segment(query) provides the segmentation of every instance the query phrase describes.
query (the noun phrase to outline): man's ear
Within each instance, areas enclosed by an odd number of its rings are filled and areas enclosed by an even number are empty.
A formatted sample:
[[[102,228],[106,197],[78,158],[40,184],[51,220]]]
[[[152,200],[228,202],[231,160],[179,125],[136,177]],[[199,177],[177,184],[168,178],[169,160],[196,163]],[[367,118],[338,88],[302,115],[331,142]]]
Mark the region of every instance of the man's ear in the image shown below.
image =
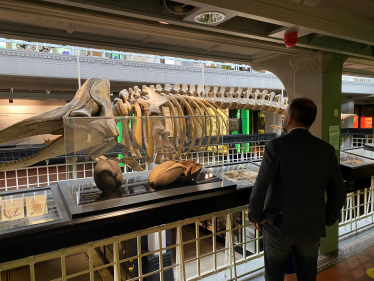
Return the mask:
[[[293,118],[292,115],[288,115],[287,125],[288,123],[288,125],[292,123],[293,122]]]

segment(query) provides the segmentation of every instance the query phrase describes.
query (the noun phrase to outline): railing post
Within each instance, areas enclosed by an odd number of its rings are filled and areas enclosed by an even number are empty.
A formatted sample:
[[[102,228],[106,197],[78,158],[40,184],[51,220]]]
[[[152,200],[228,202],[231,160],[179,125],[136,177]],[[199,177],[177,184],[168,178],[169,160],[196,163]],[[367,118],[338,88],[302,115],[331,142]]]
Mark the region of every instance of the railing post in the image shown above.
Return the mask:
[[[113,240],[113,260],[114,266],[113,264],[114,270],[114,281],[121,281],[121,276],[119,260],[119,241],[118,237],[114,237]]]

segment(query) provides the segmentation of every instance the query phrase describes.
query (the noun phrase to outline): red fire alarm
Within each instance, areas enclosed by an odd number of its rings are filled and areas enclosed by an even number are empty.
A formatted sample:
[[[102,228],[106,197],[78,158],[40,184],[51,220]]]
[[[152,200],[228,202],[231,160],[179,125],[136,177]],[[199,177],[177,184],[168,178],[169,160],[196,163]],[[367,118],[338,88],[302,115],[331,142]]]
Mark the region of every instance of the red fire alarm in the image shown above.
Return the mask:
[[[287,48],[288,47],[293,47],[295,46],[297,42],[297,38],[298,30],[294,28],[289,28],[285,31],[284,36],[284,42]]]

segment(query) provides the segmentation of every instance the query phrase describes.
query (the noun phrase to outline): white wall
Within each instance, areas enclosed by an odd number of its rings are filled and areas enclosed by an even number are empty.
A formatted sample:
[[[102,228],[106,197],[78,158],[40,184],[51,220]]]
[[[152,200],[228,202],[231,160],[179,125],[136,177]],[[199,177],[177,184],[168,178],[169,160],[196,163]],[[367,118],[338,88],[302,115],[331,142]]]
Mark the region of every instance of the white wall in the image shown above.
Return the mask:
[[[2,99],[0,102],[0,130],[1,130],[22,120],[54,109],[60,106],[64,106],[66,103],[65,101],[53,100],[41,101],[43,100],[13,100],[13,104],[9,103],[9,100]],[[5,143],[1,143],[0,146],[8,145],[21,144],[42,144],[45,140],[54,138],[57,136],[49,135],[39,135],[41,136],[36,136],[25,139],[22,139]]]

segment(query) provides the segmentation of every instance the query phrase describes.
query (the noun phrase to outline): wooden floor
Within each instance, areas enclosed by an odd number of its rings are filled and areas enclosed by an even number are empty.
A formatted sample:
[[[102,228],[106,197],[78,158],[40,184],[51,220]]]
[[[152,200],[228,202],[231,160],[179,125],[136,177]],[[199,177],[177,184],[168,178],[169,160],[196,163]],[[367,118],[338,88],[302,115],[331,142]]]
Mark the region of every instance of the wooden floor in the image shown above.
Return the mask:
[[[369,277],[367,273],[367,269],[373,269],[370,271],[374,271],[374,247],[372,247],[351,257],[344,261],[319,273],[317,277],[317,281],[367,281],[374,280],[374,278]]]

